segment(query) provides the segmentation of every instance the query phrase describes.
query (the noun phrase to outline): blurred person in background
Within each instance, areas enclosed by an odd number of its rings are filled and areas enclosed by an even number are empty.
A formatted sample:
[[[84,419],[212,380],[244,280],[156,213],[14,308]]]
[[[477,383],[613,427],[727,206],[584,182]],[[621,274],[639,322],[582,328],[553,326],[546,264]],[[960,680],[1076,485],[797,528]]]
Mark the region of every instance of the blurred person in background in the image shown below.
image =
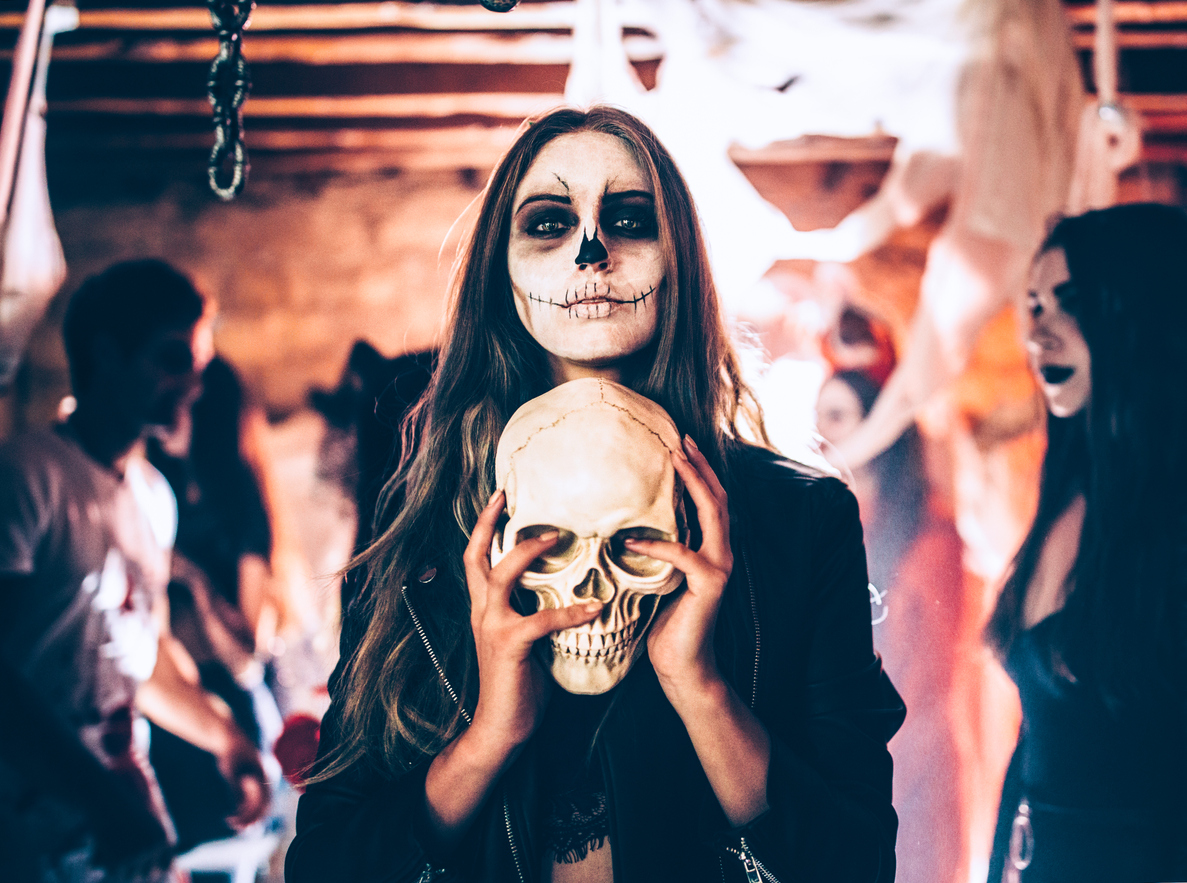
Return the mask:
[[[168,873],[175,837],[147,756],[147,726],[142,714],[210,752],[235,793],[233,824],[247,824],[263,815],[269,799],[259,751],[237,726],[226,706],[198,686],[191,661],[169,630],[165,594],[176,521],[176,504],[165,480],[143,457],[143,441],[151,434],[174,426],[198,394],[200,373],[212,355],[212,339],[206,302],[185,276],[158,260],[121,263],[86,281],[71,298],[63,327],[76,407],[61,426],[19,434],[0,449],[0,713],[0,877],[6,881],[134,881],[163,879]]]
[[[276,700],[265,682],[267,647],[257,647],[257,636],[274,635],[284,597],[277,601],[272,565],[273,533],[260,474],[263,456],[255,412],[232,365],[216,355],[202,373],[202,392],[173,434],[147,441],[148,459],[166,478],[178,502],[178,525],[168,591],[171,630],[196,664],[200,684],[225,702],[244,733],[267,755],[283,726]],[[150,755],[183,850],[203,842],[233,836],[234,830],[226,819],[234,813],[234,794],[208,753],[154,724]]]
[[[375,517],[382,490],[395,471],[402,457],[405,440],[401,428],[404,417],[420,399],[428,385],[437,361],[436,350],[407,353],[388,359],[365,340],[357,340],[353,346],[336,389],[312,391],[309,404],[324,417],[329,427],[319,451],[319,470],[341,487],[345,496],[354,502],[357,517],[353,555],[361,554],[374,540]],[[341,610],[349,608],[359,589],[359,571],[354,568],[346,573],[341,585]]]
[[[1184,331],[1187,327],[1187,213],[1167,205],[1121,205],[1061,220],[1047,237],[1032,266],[1028,299],[1030,361],[1047,407],[1047,440],[1036,516],[1012,566],[988,626],[987,638],[1018,687],[1022,708],[1022,731],[1004,784],[989,879],[994,883],[1092,883],[1187,879],[1187,614],[1187,371],[1184,360]]]
[[[901,883],[951,883],[968,878],[961,732],[965,724],[958,692],[958,663],[966,608],[959,536],[951,519],[929,488],[922,435],[913,423],[890,447],[850,475],[850,485],[858,499],[868,560],[874,645],[908,708],[906,721],[889,745],[894,761],[894,804],[899,816],[897,880]],[[822,385],[817,405],[817,429],[827,443],[838,446],[867,416],[881,389],[880,383],[863,370],[837,371]]]

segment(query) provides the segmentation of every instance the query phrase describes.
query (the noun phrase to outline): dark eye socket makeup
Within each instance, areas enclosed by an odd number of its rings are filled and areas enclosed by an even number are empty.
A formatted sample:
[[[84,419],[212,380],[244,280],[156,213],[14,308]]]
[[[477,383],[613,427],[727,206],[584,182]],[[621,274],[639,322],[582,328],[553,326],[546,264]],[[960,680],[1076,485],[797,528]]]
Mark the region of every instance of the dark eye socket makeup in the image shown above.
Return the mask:
[[[597,225],[604,235],[635,239],[655,238],[658,234],[658,226],[655,214],[653,196],[645,191],[625,191],[605,195]],[[572,200],[566,194],[540,193],[525,198],[516,211],[517,224],[522,233],[535,238],[556,238],[578,225],[579,220],[572,208]]]
[[[1071,279],[1054,286],[1051,292],[1057,308],[1066,312],[1066,305],[1071,303],[1077,295],[1077,290]],[[1027,302],[1028,312],[1033,320],[1037,320],[1049,312],[1043,303],[1039,292],[1033,291],[1028,291]]]
[[[633,239],[650,239],[658,236],[658,226],[652,202],[626,203],[615,206],[607,206],[603,211],[599,227],[609,235],[616,235]]]
[[[574,213],[565,206],[539,203],[538,208],[525,215],[521,220],[521,229],[526,235],[537,238],[554,238],[562,235],[577,224],[577,219]]]

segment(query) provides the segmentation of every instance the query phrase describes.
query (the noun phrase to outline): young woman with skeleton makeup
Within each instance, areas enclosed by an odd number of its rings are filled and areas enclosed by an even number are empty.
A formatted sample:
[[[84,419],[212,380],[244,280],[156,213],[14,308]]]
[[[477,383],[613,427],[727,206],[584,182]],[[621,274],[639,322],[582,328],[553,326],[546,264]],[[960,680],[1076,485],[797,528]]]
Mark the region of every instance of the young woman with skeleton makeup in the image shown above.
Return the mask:
[[[1187,880],[1187,681],[1186,677],[1187,527],[1187,371],[1182,340],[1187,323],[1187,214],[1177,208],[1148,204],[1119,206],[1061,220],[1050,233],[1031,270],[1028,351],[1050,416],[1038,509],[989,624],[988,638],[1020,689],[1023,712],[1022,732],[1003,791],[990,880],[1029,883]]]
[[[621,110],[555,111],[529,124],[492,175],[456,274],[451,321],[434,380],[406,426],[411,443],[377,516],[377,542],[365,555],[366,583],[360,601],[345,614],[342,663],[332,682],[333,705],[323,725],[321,757],[299,810],[297,836],[287,856],[288,880],[642,881],[891,881],[896,819],[890,804],[890,761],[885,744],[902,720],[902,705],[872,652],[865,564],[855,501],[839,481],[813,474],[741,439],[766,435],[725,333],[694,207],[671,157],[643,124]],[[515,582],[558,543],[556,532],[524,536],[492,567],[489,556],[508,501],[495,487],[495,450],[504,426],[520,406],[565,381],[593,377],[618,382],[660,405],[679,428],[671,462],[684,487],[691,541],[634,540],[623,543],[632,554],[674,564],[686,577],[646,632],[646,652],[614,688],[598,696],[571,695],[553,683],[531,650],[548,635],[595,620],[600,603],[555,607],[524,615],[513,604]]]

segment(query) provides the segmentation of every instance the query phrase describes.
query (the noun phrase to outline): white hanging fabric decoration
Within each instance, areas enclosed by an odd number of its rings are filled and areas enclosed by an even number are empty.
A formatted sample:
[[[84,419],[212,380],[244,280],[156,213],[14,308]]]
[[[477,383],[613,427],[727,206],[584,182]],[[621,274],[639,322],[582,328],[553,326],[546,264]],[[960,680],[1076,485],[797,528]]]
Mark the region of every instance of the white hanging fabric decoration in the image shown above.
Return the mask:
[[[1116,202],[1118,175],[1139,160],[1141,148],[1141,130],[1138,115],[1120,102],[1117,82],[1118,54],[1113,0],[1097,0],[1097,17],[1094,42],[1094,73],[1097,89],[1096,99],[1087,103],[1082,114],[1077,143],[1076,158],[1068,203],[1069,214],[1078,214],[1091,209],[1108,207]]]
[[[53,220],[48,191],[45,162],[46,76],[54,35],[78,27],[78,11],[73,6],[53,5],[46,9],[44,0],[31,0],[14,57],[13,73],[0,132],[0,271],[0,391],[12,381],[31,334],[66,276],[65,260]]]

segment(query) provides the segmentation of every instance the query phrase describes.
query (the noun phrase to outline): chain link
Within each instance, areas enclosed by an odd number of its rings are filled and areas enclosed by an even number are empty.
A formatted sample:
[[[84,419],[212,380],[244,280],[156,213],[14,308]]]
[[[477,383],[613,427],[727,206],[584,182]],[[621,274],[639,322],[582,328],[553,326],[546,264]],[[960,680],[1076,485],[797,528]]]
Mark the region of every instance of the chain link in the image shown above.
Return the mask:
[[[231,200],[243,190],[249,168],[243,137],[242,106],[251,87],[250,73],[242,54],[242,36],[255,5],[254,0],[206,0],[213,25],[220,42],[219,51],[211,66],[208,79],[208,95],[213,111],[215,142],[208,165],[208,176],[211,188],[222,200]]]

